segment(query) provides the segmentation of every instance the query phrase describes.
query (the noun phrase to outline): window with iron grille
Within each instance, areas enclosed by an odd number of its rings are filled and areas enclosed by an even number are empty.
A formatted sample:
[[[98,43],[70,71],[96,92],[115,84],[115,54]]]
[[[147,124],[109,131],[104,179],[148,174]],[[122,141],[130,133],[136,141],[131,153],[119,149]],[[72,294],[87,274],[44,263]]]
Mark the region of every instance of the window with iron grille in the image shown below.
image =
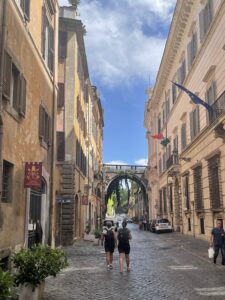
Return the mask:
[[[192,219],[188,218],[188,231],[191,231],[191,220]]]
[[[160,190],[159,193],[159,201],[160,199],[159,204],[159,210],[161,214],[163,211],[163,197],[162,190]]]
[[[13,188],[12,184],[13,172],[13,164],[12,164],[9,162],[4,160],[3,163],[3,170],[2,187],[2,201],[3,203],[7,203],[12,202],[12,192]]]
[[[163,190],[163,201],[164,213],[167,213],[167,194],[166,187],[164,187]]]
[[[183,177],[183,192],[184,202],[184,206],[188,211],[190,208],[190,202],[189,187],[189,176],[188,174],[184,176]]]
[[[204,222],[204,218],[200,218],[200,230],[201,234],[205,234],[205,227]]]
[[[213,15],[213,0],[207,0],[207,2],[205,6],[200,12],[199,16],[200,34],[200,41],[202,41],[206,34],[209,28],[212,21]]]
[[[202,210],[203,208],[203,203],[202,186],[202,166],[197,166],[193,171],[194,190],[195,210]]]
[[[219,209],[221,206],[221,194],[220,175],[220,157],[221,156],[217,155],[208,160],[208,172],[209,186],[210,198],[211,208],[214,209]]]

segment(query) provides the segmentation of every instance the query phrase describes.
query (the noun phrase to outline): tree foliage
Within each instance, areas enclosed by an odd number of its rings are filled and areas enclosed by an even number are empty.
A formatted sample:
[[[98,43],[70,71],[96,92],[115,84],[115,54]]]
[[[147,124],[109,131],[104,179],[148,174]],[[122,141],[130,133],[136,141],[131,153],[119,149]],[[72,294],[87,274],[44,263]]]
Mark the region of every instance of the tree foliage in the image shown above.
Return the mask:
[[[76,10],[80,4],[80,0],[68,0],[69,4],[70,3]]]

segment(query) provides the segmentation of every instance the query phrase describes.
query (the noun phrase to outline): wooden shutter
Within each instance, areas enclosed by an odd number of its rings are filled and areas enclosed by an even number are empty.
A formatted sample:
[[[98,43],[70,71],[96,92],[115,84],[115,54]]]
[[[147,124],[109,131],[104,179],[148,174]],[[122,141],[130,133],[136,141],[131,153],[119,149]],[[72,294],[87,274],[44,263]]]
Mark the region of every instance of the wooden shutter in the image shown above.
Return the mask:
[[[213,157],[208,161],[208,171],[209,185],[210,195],[211,205],[213,209],[217,209],[220,208],[221,204],[221,194],[220,185],[219,170],[220,162],[220,158],[218,155]]]
[[[205,11],[206,10],[202,9],[199,14],[199,18],[200,34],[200,41],[202,41],[205,35],[205,19],[204,14],[205,16]]]
[[[20,80],[20,87],[19,104],[19,114],[24,117],[25,117],[26,107],[26,81],[23,75],[21,73]]]
[[[43,139],[45,136],[45,111],[43,106],[41,104],[39,107],[39,137],[41,137]]]
[[[67,44],[68,36],[67,32],[63,31],[59,31],[59,45],[58,52],[59,58],[63,59],[67,57]]]
[[[24,7],[23,11],[24,11],[25,18],[28,22],[30,19],[30,0],[24,0]]]
[[[49,115],[48,117],[48,141],[47,139],[48,146],[51,146],[52,144],[52,119]]]
[[[201,210],[203,208],[202,195],[202,168],[201,166],[197,166],[193,171],[194,188],[194,192],[195,206],[196,210]]]
[[[190,41],[187,46],[187,56],[188,68],[189,70],[192,64],[192,41]]]
[[[52,27],[50,25],[49,27],[49,35],[48,52],[48,66],[51,72],[53,72],[54,62],[54,31]]]
[[[190,112],[190,116],[189,114],[190,118],[190,130],[191,142],[194,138],[194,123],[193,112]]]
[[[64,161],[65,159],[65,132],[57,132],[57,160],[60,161]]]
[[[43,5],[42,10],[42,32],[41,34],[42,38],[41,43],[42,41],[41,47],[42,55],[45,60],[45,55],[46,39],[46,20],[47,22],[46,17],[46,9],[45,5]]]
[[[12,70],[12,59],[9,54],[5,51],[4,54],[4,65],[3,82],[3,92],[4,96],[8,99],[10,98],[11,82]]]
[[[64,106],[65,102],[65,87],[64,83],[58,83],[58,106],[57,104],[58,108],[62,108]]]

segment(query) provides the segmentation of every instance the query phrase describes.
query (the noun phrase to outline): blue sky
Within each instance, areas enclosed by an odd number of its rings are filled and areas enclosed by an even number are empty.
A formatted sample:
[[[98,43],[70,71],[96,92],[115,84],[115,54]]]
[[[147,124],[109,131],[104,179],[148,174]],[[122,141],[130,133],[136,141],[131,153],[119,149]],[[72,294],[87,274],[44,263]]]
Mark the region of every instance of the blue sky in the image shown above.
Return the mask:
[[[100,92],[102,102],[104,109],[105,128],[104,129],[104,163],[114,163],[143,164],[147,163],[147,143],[145,135],[144,122],[144,106],[147,99],[145,92],[149,85],[149,77],[151,86],[154,84],[155,79],[161,59],[176,0],[82,0],[79,9],[79,17],[86,26],[87,32],[85,39],[89,70],[92,84],[97,86]],[[68,5],[67,0],[60,0],[60,5]]]

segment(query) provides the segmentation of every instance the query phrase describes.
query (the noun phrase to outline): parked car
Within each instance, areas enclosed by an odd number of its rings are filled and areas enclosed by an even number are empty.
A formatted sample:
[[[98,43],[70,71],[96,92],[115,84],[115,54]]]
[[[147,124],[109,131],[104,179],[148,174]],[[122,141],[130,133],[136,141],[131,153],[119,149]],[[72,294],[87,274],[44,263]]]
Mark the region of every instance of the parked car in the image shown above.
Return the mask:
[[[152,219],[154,220],[150,220],[149,223],[149,228],[150,232],[155,232],[155,229],[156,219]]]
[[[156,233],[165,232],[172,232],[172,226],[168,219],[163,219],[165,218],[156,220],[155,227],[155,231]]]
[[[128,218],[126,219],[127,223],[133,223],[133,220],[130,218]]]

